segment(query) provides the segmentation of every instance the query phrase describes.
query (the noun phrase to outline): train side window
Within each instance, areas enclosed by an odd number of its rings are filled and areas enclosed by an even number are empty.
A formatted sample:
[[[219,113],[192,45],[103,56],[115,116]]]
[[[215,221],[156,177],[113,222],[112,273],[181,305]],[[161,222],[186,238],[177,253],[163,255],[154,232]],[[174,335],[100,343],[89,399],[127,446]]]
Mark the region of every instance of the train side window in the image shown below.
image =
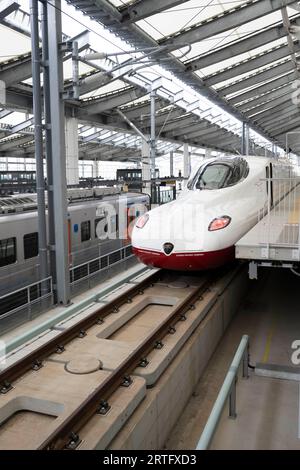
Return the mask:
[[[24,259],[29,259],[38,256],[39,251],[38,242],[38,234],[36,231],[35,233],[31,233],[24,235],[23,239],[24,249]]]
[[[9,238],[0,240],[0,267],[3,267],[7,265],[15,263],[17,259],[16,237],[13,237]]]
[[[87,241],[91,239],[91,226],[90,221],[85,221],[81,223],[81,242],[83,242]]]

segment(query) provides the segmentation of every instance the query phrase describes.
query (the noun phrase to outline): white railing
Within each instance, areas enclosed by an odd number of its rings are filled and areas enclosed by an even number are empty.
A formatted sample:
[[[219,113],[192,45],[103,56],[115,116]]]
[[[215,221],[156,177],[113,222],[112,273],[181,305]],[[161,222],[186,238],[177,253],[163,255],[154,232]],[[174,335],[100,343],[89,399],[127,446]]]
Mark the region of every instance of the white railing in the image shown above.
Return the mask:
[[[0,297],[0,319],[1,321],[13,315],[21,310],[26,309],[30,317],[34,305],[41,302],[46,299],[51,298],[51,303],[53,299],[53,288],[52,277],[48,277],[44,279],[28,285],[6,294]]]
[[[89,261],[73,267],[70,270],[70,281],[71,287],[83,281],[88,280],[100,273],[132,257],[133,257],[130,244],[119,249],[101,256],[93,259]]]
[[[22,311],[26,312],[31,320],[32,309],[35,305],[51,297],[51,304],[53,304],[53,284],[52,277],[48,277],[43,280],[38,281],[22,287],[18,289],[0,296],[0,322],[17,313]],[[90,287],[90,280],[96,275],[133,257],[130,244],[119,249],[96,258],[89,261],[73,267],[70,270],[70,282],[71,288],[84,281],[88,281],[88,287]]]
[[[265,246],[267,250],[278,247],[287,247],[299,249],[300,209],[300,177],[294,178],[272,178],[264,179],[263,182],[267,185],[268,191],[268,199],[264,208],[258,212],[259,231],[258,235],[260,244]]]
[[[207,450],[214,436],[224,408],[227,402],[229,406],[229,417],[234,419],[237,417],[236,404],[236,387],[239,370],[242,364],[242,375],[244,379],[249,377],[248,369],[249,361],[249,335],[244,335],[241,340],[240,344],[233,359],[212,410],[198,443],[196,449],[199,450]]]

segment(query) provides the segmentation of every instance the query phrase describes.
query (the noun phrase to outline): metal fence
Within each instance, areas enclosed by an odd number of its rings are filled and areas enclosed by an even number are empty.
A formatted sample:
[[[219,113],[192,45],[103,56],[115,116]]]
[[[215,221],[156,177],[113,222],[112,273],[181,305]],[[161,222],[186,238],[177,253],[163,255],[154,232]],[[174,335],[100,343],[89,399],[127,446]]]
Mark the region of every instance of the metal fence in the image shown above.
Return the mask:
[[[4,295],[0,297],[0,331],[2,332],[6,329],[16,326],[24,321],[33,319],[40,311],[41,307],[46,308],[53,304],[53,290],[52,277],[48,277]]]
[[[101,256],[93,259],[89,261],[76,266],[70,269],[70,281],[71,287],[86,280],[89,281],[98,274],[112,267],[133,257],[131,245],[127,245],[119,249]]]
[[[259,243],[265,245],[267,249],[271,247],[284,247],[299,248],[300,206],[300,178],[269,178],[262,181],[266,184],[268,189],[268,198],[266,206],[264,210],[260,210],[258,214],[259,230]]]
[[[0,332],[13,328],[26,321],[33,319],[41,312],[53,305],[53,289],[52,276],[41,280],[8,293],[0,297]],[[127,245],[122,248],[93,259],[89,261],[73,267],[70,270],[70,282],[71,290],[73,295],[84,289],[93,287],[100,279],[105,281],[115,268],[115,273],[120,264],[134,259],[131,245]]]

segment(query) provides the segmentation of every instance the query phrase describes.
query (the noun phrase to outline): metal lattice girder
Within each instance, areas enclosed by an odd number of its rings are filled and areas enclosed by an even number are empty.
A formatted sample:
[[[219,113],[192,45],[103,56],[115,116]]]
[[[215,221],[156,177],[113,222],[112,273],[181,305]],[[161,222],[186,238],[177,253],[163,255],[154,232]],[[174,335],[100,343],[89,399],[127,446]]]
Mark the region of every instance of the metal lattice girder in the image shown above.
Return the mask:
[[[227,96],[240,91],[241,90],[252,86],[256,86],[260,83],[269,80],[271,80],[277,76],[288,72],[294,69],[293,63],[289,58],[283,62],[272,66],[264,70],[258,72],[252,75],[242,79],[234,82],[222,88],[218,89],[218,93],[222,96]]]
[[[282,23],[277,23],[276,25],[268,28],[265,28],[254,34],[246,36],[246,38],[231,42],[224,46],[206,54],[204,54],[198,57],[185,62],[186,69],[190,71],[199,70],[231,58],[248,52],[258,47],[263,44],[268,44],[281,38],[286,37],[286,32]],[[300,16],[299,18],[291,20],[291,25],[300,25]]]
[[[251,58],[243,61],[213,74],[205,77],[204,80],[207,85],[211,86],[226,80],[230,80],[233,76],[237,76],[236,77],[245,73],[252,72],[256,69],[266,66],[278,60],[283,59],[290,56],[290,51],[288,46],[284,44],[271,49],[265,52]],[[300,47],[299,43],[295,43],[295,52],[300,52]]]
[[[228,99],[229,102],[236,105],[250,99],[262,96],[266,93],[279,87],[285,85],[289,84],[294,81],[295,77],[294,76],[294,70],[291,70],[290,72],[279,78],[277,78],[262,85],[257,86],[251,90],[243,92],[236,96]]]
[[[158,42],[163,45],[170,45],[174,50],[180,47],[184,44],[192,44],[241,26],[246,23],[250,22],[281,9],[283,5],[282,0],[251,0],[242,4],[237,7],[197,24],[162,39]],[[290,4],[295,3],[295,0],[285,0],[286,7]]]
[[[13,0],[1,0],[0,3],[0,20],[4,19],[5,17],[18,10],[20,6],[18,2]]]
[[[160,12],[184,3],[190,0],[139,0],[127,6],[122,6],[118,9],[122,15],[122,22],[135,22],[156,14]]]
[[[238,105],[238,108],[245,112],[249,111],[253,109],[253,111],[256,107],[258,108],[262,105],[268,101],[274,101],[293,91],[292,85],[293,84],[289,83],[284,86],[279,87],[274,90],[269,91],[260,96],[250,100],[242,104]]]
[[[132,87],[129,87],[121,91],[114,92],[109,95],[102,96],[97,99],[89,100],[88,102],[84,102],[83,106],[86,113],[91,114],[97,114],[123,105],[141,97],[145,95],[147,92],[146,90],[136,89]]]

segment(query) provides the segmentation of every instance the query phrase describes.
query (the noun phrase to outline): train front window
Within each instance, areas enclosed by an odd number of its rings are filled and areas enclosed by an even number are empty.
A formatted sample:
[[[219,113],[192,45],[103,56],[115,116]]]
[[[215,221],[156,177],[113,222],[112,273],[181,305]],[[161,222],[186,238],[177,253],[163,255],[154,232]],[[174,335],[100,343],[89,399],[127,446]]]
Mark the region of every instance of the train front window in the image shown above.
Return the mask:
[[[29,259],[38,256],[39,249],[38,244],[38,234],[36,231],[35,233],[31,233],[24,235],[23,241],[24,243],[24,259]]]
[[[16,242],[16,237],[13,237],[9,238],[0,240],[0,267],[3,267],[7,265],[15,263],[17,259]]]
[[[227,165],[223,164],[214,164],[207,166],[200,176],[196,184],[196,189],[204,189],[211,190],[223,188],[226,182],[230,177],[232,172],[231,168]]]
[[[187,188],[191,190],[197,189],[204,190],[214,190],[226,188],[234,185],[246,178],[249,172],[249,167],[247,161],[239,156],[233,159],[231,158],[219,160],[208,164],[202,165],[195,175],[195,176],[190,179],[188,183]]]

